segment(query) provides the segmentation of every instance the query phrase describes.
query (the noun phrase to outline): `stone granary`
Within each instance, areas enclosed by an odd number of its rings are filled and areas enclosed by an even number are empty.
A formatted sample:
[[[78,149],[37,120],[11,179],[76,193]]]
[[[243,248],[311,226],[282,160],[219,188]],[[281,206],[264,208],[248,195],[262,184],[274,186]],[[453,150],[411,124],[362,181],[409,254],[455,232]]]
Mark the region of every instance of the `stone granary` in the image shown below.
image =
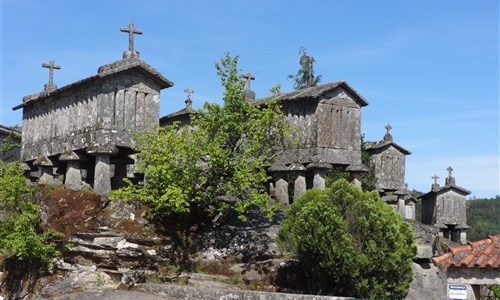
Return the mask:
[[[158,125],[159,113],[160,91],[174,84],[164,77],[156,70],[139,58],[139,53],[134,48],[134,35],[143,33],[135,28],[131,21],[129,26],[120,30],[129,34],[129,49],[123,53],[123,59],[99,68],[97,74],[58,89],[53,82],[53,69],[61,69],[52,62],[42,65],[50,70],[49,82],[43,91],[23,98],[23,103],[13,108],[23,110],[21,159],[34,171],[40,169],[41,173],[38,179],[43,182],[52,182],[55,176],[62,175],[65,185],[72,187],[79,187],[85,182],[93,187],[95,191],[104,194],[110,191],[113,183],[118,186],[127,173],[127,165],[135,162],[129,156],[133,148],[132,134],[152,128]]]
[[[445,181],[445,186],[441,188],[437,181],[440,178],[436,175],[433,176],[434,182],[431,187],[431,191],[419,197],[422,201],[421,218],[421,222],[439,228],[439,234],[444,237],[458,243],[465,244],[467,241],[466,236],[466,232],[469,227],[466,222],[466,201],[465,196],[469,195],[471,192],[456,185],[455,179],[452,175],[453,168],[449,167],[448,170],[449,174]]]
[[[359,175],[368,169],[361,163],[361,108],[369,103],[345,81],[338,81],[283,94],[270,98],[259,99],[253,102],[256,105],[263,105],[272,98],[281,104],[286,119],[293,126],[292,139],[298,142],[275,159],[273,164],[269,167],[268,172],[273,175],[273,181],[270,188],[271,192],[282,203],[287,204],[302,195],[306,189],[314,187],[325,188],[325,172],[337,168],[350,172],[353,181],[359,184]],[[293,184],[293,196],[289,195],[289,181]]]
[[[0,125],[0,160],[5,161],[9,161],[13,159],[18,159],[20,156],[21,134],[20,129],[16,127],[8,127]]]
[[[363,144],[370,157],[370,162],[374,169],[375,183],[375,187],[379,192],[384,201],[395,208],[405,219],[415,219],[415,205],[416,199],[410,196],[405,183],[405,174],[406,156],[412,153],[394,142],[391,133],[392,126],[389,124],[385,126],[387,131],[382,141],[376,142],[367,142]]]

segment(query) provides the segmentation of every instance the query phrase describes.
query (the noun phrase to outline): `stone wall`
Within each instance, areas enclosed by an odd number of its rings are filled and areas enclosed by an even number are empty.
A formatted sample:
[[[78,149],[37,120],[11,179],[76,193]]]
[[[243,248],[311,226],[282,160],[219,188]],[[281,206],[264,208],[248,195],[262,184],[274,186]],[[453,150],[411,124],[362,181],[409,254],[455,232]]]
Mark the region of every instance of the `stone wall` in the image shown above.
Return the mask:
[[[405,184],[405,155],[393,145],[389,145],[385,148],[382,148],[371,154],[371,162],[375,169],[375,174],[376,186],[378,189],[391,190],[396,190],[403,189]]]
[[[327,300],[340,300],[355,299],[348,297],[324,296],[310,295],[265,292],[245,290],[230,289],[202,288],[174,285],[138,285],[138,289],[151,293],[163,296],[171,297],[175,299],[183,299],[212,300],[237,300],[241,299],[250,300]]]
[[[466,224],[466,200],[464,196],[451,189],[444,192],[438,192],[437,197],[436,210],[434,214],[435,216],[435,224],[458,224],[456,225]]]
[[[152,127],[158,123],[160,87],[151,80],[140,74],[129,74],[118,77],[116,75],[104,78],[94,77],[76,88],[51,95],[27,105],[23,111],[23,137],[22,160],[27,161],[32,160],[39,156],[49,156],[62,153],[66,149],[74,150],[87,148],[93,144],[102,144],[112,143],[118,146],[132,146],[131,136],[132,132]]]

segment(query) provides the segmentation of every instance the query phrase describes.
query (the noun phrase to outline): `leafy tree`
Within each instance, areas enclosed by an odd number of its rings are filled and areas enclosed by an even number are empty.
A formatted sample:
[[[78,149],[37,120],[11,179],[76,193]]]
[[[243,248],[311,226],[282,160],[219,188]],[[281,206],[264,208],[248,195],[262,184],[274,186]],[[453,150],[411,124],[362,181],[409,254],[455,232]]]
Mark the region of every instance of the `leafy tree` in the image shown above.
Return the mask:
[[[299,259],[307,273],[310,283],[311,291],[320,294],[330,294],[357,297],[369,297],[373,299],[402,299],[407,293],[412,277],[412,261],[416,254],[416,248],[412,226],[403,221],[400,215],[382,201],[376,192],[365,192],[341,179],[333,183],[332,187],[322,191],[315,189],[308,191],[290,207],[278,235],[278,244],[282,250],[289,251]]]
[[[267,103],[265,107],[255,106],[246,101],[244,97],[244,81],[238,76],[240,71],[237,66],[238,56],[233,58],[228,54],[215,66],[224,88],[224,105],[206,104],[193,115],[190,126],[179,128],[179,124],[173,124],[136,138],[139,161],[138,167],[145,175],[144,187],[130,185],[113,193],[112,198],[130,199],[137,198],[152,205],[153,212],[157,217],[164,218],[180,217],[184,222],[209,217],[228,206],[228,201],[221,201],[222,198],[233,200],[234,208],[244,220],[244,214],[250,207],[259,206],[270,217],[278,207],[269,203],[269,198],[264,185],[269,179],[263,166],[283,149],[283,143],[289,131],[279,105],[273,101]]]
[[[321,80],[321,75],[315,76],[314,73],[313,65],[315,61],[314,57],[308,55],[305,48],[301,47],[299,50],[299,54],[301,54],[300,61],[299,59],[300,68],[296,75],[289,75],[288,78],[293,78],[295,82],[294,85],[294,89],[298,90],[310,87],[316,86]]]

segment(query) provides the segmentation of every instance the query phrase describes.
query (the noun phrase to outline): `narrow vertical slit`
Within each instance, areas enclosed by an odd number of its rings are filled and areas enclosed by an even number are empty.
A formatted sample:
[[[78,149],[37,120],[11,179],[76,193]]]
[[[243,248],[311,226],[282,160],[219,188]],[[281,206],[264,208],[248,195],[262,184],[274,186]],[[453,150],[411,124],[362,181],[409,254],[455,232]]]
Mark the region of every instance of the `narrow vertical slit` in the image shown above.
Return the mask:
[[[112,124],[115,125],[116,125],[116,121],[117,105],[116,106],[117,99],[118,89],[115,89],[113,99],[113,105],[112,120]]]
[[[135,91],[134,102],[134,127],[138,127],[138,122],[137,117],[138,119],[137,112],[137,106],[138,96],[139,92],[137,91]]]

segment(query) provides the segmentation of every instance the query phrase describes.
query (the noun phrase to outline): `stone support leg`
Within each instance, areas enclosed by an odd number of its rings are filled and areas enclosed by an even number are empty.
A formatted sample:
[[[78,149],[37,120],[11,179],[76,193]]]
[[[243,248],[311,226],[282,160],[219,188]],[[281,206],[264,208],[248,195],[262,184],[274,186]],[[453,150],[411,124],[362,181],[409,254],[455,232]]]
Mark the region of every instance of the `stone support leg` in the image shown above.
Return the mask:
[[[460,230],[460,243],[463,245],[467,244],[466,230],[465,229],[461,229],[463,230]]]
[[[305,172],[300,172],[298,173],[297,174],[294,183],[294,193],[293,198],[294,202],[301,196],[305,193],[306,189],[306,181]]]
[[[111,190],[111,179],[110,158],[110,154],[95,154],[95,162],[94,185],[94,192],[104,195],[108,194]]]
[[[53,174],[53,167],[51,166],[41,166],[41,175],[39,179],[38,180],[39,183],[44,184],[54,184],[55,182]]]
[[[356,172],[352,172],[350,175],[350,181],[351,183],[359,188],[363,187],[362,186],[361,177],[362,179],[362,173]]]
[[[282,174],[276,174],[275,177],[275,191],[276,199],[281,203],[285,205],[289,205],[288,182],[284,179],[284,178]]]
[[[314,169],[313,172],[313,187],[316,188],[323,190],[326,187],[325,182],[325,171],[322,169]]]
[[[82,185],[82,177],[80,168],[79,163],[79,161],[68,161],[67,164],[65,176],[65,181],[64,183],[68,188],[73,189],[79,189]]]

